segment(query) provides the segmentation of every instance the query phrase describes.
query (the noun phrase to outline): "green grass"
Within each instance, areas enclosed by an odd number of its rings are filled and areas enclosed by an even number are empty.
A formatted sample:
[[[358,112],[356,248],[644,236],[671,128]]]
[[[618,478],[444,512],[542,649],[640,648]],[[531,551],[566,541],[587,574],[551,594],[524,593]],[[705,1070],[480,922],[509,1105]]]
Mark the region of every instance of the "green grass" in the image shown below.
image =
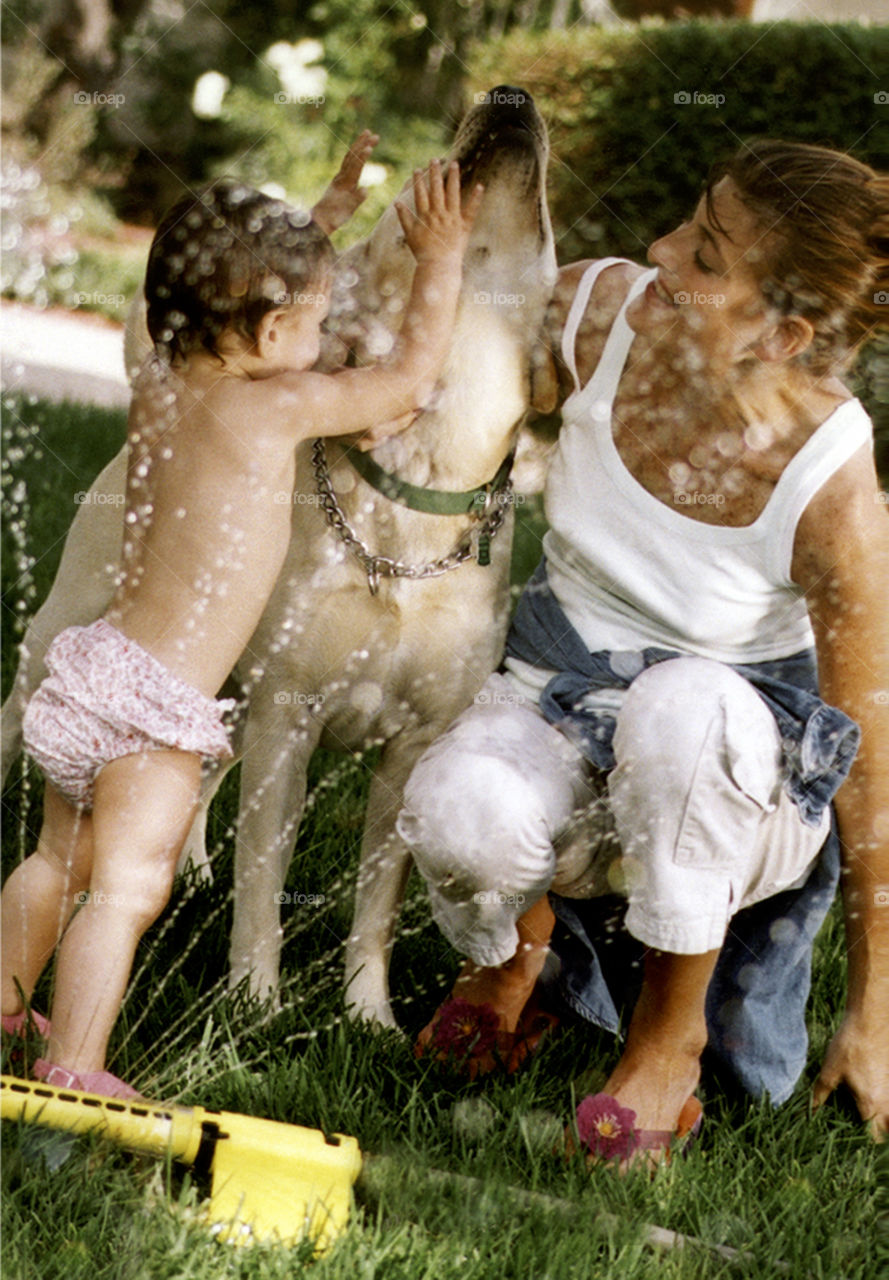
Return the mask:
[[[344,1020],[339,980],[371,760],[319,754],[313,763],[308,808],[287,885],[294,894],[324,895],[325,902],[284,908],[284,1008],[276,1016],[224,991],[237,779],[229,776],[213,810],[210,837],[215,881],[181,877],[168,910],[143,941],[111,1048],[111,1068],[154,1095],[355,1135],[363,1151],[389,1157],[383,1165],[368,1160],[347,1233],[328,1257],[310,1265],[307,1251],[261,1247],[239,1252],[211,1241],[197,1219],[202,1188],[177,1166],[117,1151],[99,1139],[44,1138],[11,1122],[3,1125],[3,1280],[207,1280],[311,1275],[319,1280],[563,1280],[619,1276],[621,1280],[711,1280],[731,1276],[869,1280],[877,1275],[877,1154],[848,1105],[835,1101],[810,1118],[807,1091],[841,1006],[844,977],[842,926],[835,911],[818,941],[810,1020],[812,1048],[809,1077],[779,1112],[705,1087],[706,1117],[702,1140],[690,1156],[656,1175],[618,1179],[605,1169],[590,1175],[552,1155],[552,1135],[570,1115],[573,1097],[607,1072],[617,1057],[613,1040],[585,1026],[566,1026],[519,1077],[467,1084],[413,1058],[410,1041],[449,984],[459,963],[432,924],[421,886],[412,881],[392,962],[394,1005],[408,1036],[373,1034]],[[123,439],[123,415],[15,400],[5,406],[8,524],[4,545],[5,681],[12,675],[19,601],[30,611],[48,590],[78,490],[84,489]],[[18,769],[3,798],[5,871],[33,846],[39,821],[39,783]],[[750,1254],[743,1271],[707,1247],[657,1252],[644,1241],[646,1222]],[[517,563],[530,567],[541,533],[539,510],[522,507]],[[37,1008],[48,1007],[49,976],[35,995]]]

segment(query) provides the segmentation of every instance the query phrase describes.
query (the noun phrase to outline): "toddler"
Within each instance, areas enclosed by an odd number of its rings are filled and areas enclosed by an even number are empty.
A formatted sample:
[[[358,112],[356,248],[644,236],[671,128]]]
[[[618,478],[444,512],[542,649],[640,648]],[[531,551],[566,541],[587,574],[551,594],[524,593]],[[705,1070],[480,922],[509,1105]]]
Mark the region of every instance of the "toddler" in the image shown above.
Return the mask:
[[[47,1057],[34,1062],[33,1075],[52,1084],[123,1098],[139,1095],[104,1069],[108,1039],[121,1005],[138,942],[169,900],[176,863],[198,803],[202,759],[232,755],[222,714],[233,704],[214,698],[256,627],[284,560],[290,533],[290,510],[274,496],[294,488],[295,445],[309,437],[355,433],[379,440],[402,428],[431,393],[450,342],[460,285],[463,251],[480,202],[478,186],[462,209],[458,168],[452,163],[444,181],[438,161],[413,179],[415,211],[396,205],[406,242],[417,260],[413,287],[392,361],[376,368],[315,373],[332,278],[333,250],[327,235],[363,198],[356,179],[376,137],[364,132],[311,220],[280,202],[229,179],[177,204],[162,220],[151,247],[145,286],[149,332],[156,348],[136,380],[128,425],[128,473],[124,541],[117,589],[106,615],[90,626],[66,629],[47,653],[48,675],[26,708],[24,743],[46,777],[44,820],[36,851],[10,874],[3,897],[3,1029],[16,1033],[26,1020],[22,1008],[60,937],[51,1023],[35,1019],[48,1040]]]

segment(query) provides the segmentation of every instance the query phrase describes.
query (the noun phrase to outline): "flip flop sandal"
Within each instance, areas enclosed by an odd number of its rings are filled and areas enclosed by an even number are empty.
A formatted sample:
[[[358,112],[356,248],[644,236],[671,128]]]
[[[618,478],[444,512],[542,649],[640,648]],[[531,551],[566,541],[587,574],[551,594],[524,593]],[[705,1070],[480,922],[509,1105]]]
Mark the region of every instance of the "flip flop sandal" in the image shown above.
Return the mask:
[[[669,1162],[674,1152],[686,1155],[699,1135],[703,1120],[703,1109],[699,1100],[693,1095],[684,1104],[674,1131],[660,1130],[640,1130],[635,1127],[636,1112],[629,1108],[625,1108],[611,1095],[600,1093],[586,1096],[577,1107],[576,1118],[578,1136],[582,1147],[598,1160],[629,1159],[637,1152],[663,1153],[664,1162]]]
[[[48,1019],[33,1009],[27,1008],[15,1014],[3,1015],[0,1023],[4,1036],[9,1036],[11,1042],[8,1047],[8,1062],[10,1067],[27,1070],[27,1062],[34,1052],[39,1052],[39,1042],[48,1040],[50,1035],[50,1023]]]
[[[23,1009],[18,1013],[11,1015],[3,1015],[0,1021],[3,1032],[11,1036],[25,1037],[32,1026],[43,1039],[49,1039],[51,1029],[49,1019],[32,1009]]]
[[[437,1011],[431,1038],[427,1044],[416,1043],[414,1051],[417,1058],[434,1053],[440,1060],[449,1061],[456,1072],[473,1079],[501,1068],[511,1074],[537,1050],[544,1036],[558,1025],[558,1017],[540,1008],[538,987],[536,983],[513,1032],[498,1029],[499,1016],[490,1003],[478,1004],[454,997],[444,1002]]]
[[[703,1122],[703,1106],[693,1094],[685,1103],[679,1117],[675,1131],[637,1130],[638,1149],[655,1152],[663,1150],[667,1161],[675,1154],[685,1157],[694,1145],[700,1133]]]
[[[42,1059],[36,1059],[32,1067],[32,1077],[55,1088],[76,1090],[101,1096],[132,1101],[145,1099],[139,1092],[111,1073],[104,1071],[77,1073]]]

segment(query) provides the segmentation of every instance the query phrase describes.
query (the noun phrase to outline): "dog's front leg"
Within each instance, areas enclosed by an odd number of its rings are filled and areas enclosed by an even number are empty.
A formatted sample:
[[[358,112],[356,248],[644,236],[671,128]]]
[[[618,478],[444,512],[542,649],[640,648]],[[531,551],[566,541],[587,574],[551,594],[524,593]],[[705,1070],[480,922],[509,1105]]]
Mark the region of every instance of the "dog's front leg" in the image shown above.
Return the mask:
[[[197,873],[200,880],[206,883],[213,883],[213,872],[206,840],[208,812],[213,799],[223,779],[229,770],[234,765],[234,761],[215,761],[205,766],[202,775],[200,801],[193,822],[179,856],[177,867],[177,875],[185,872],[188,868]]]
[[[264,999],[277,994],[282,936],[280,917],[281,895],[304,805],[308,762],[320,737],[320,723],[305,718],[291,719],[282,706],[273,703],[271,694],[259,688],[254,695],[245,732],[235,859],[234,911],[230,955],[230,987],[235,988],[248,974],[250,993]]]
[[[388,972],[396,926],[411,867],[410,853],[395,831],[395,821],[402,806],[404,788],[416,762],[434,736],[426,727],[421,737],[403,734],[391,740],[383,750],[370,789],[357,883],[352,927],[346,948],[346,1003],[352,1017],[387,1027],[397,1026],[389,1001]]]

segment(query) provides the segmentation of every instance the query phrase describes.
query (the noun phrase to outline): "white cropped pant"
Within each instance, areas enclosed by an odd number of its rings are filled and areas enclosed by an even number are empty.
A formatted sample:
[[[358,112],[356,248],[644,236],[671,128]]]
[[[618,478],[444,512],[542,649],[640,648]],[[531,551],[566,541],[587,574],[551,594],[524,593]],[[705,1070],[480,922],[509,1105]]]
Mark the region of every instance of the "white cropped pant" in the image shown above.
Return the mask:
[[[538,709],[507,676],[492,675],[472,705],[424,754],[409,780],[398,828],[428,886],[434,918],[452,945],[480,965],[501,965],[517,947],[516,920],[550,889],[566,897],[588,897],[617,892],[629,899],[625,927],[645,945],[673,953],[696,954],[721,947],[731,916],[741,908],[804,882],[829,831],[828,811],[817,829],[805,825],[782,786],[780,736],[772,715],[750,684],[725,665],[703,658],[681,658],[655,665],[639,675],[621,696],[614,742],[616,767],[607,777],[588,763],[568,738],[545,721]]]

